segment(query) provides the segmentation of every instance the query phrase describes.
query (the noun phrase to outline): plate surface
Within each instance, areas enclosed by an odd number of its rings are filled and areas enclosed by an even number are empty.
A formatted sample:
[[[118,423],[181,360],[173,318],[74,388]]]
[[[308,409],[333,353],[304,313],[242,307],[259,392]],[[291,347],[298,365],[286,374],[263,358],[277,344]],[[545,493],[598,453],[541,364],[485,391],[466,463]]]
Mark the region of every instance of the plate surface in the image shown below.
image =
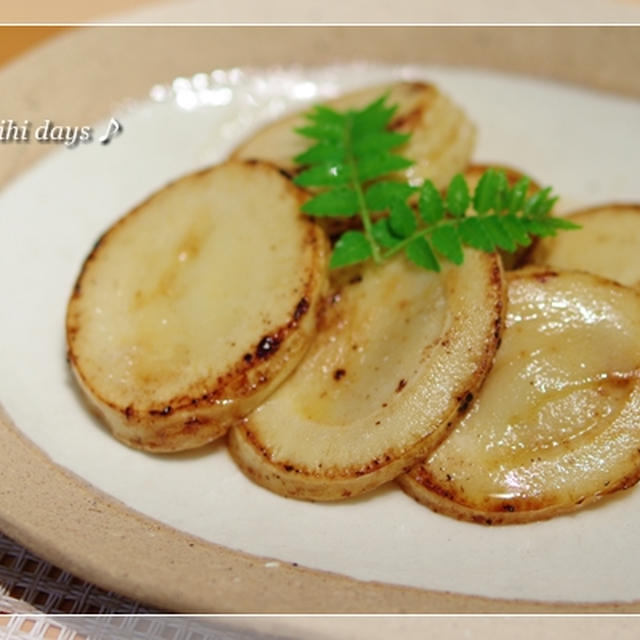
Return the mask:
[[[475,160],[514,165],[563,195],[563,208],[612,200],[640,200],[640,187],[633,168],[640,166],[640,147],[629,133],[639,128],[640,102],[496,73],[436,68],[352,65],[320,69],[222,70],[176,79],[171,86],[153,86],[148,99],[116,114],[124,129],[108,146],[94,142],[57,151],[15,181],[0,197],[0,264],[5,312],[0,316],[2,403],[21,431],[57,463],[132,508],[178,530],[233,549],[286,562],[348,575],[357,579],[498,598],[575,602],[631,601],[640,599],[640,557],[636,552],[636,533],[640,524],[640,493],[633,491],[575,515],[529,525],[490,529],[456,521],[428,512],[391,485],[361,499],[326,505],[286,500],[251,484],[235,467],[222,444],[204,450],[167,457],[144,454],[119,445],[87,411],[69,375],[64,358],[64,312],[79,265],[100,233],[133,206],[175,177],[223,159],[236,142],[271,118],[343,91],[400,77],[433,81],[465,107],[480,131]],[[106,129],[107,122],[94,127],[95,139]]]

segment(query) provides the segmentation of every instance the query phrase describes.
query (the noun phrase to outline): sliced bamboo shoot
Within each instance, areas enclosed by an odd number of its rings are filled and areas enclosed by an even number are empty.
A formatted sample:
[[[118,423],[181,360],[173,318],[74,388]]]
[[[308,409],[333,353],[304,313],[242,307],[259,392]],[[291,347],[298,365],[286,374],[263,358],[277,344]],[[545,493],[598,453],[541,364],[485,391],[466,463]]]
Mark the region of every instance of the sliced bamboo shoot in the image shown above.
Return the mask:
[[[458,412],[464,409],[488,372],[501,335],[504,286],[499,257],[468,250],[463,266],[445,265],[440,275],[411,265],[403,256],[381,266],[372,265],[342,270],[320,319],[318,333],[300,366],[264,404],[229,431],[230,452],[246,474],[261,485],[286,496],[314,500],[338,500],[366,492],[396,477],[430,452],[446,434]]]
[[[447,439],[422,463],[398,480],[410,496],[436,511],[464,520],[488,524],[518,523],[543,519],[578,509],[610,493],[633,486],[640,477],[640,295],[633,290],[589,274],[577,272],[556,272],[539,267],[509,273],[507,320],[503,340],[491,372],[469,410]]]
[[[315,331],[317,306],[326,289],[326,238],[320,229],[300,214],[300,206],[306,196],[275,168],[262,163],[230,163],[184,177],[156,193],[109,229],[86,259],[68,307],[67,330],[69,362],[84,392],[118,439],[132,446],[153,451],[174,451],[200,446],[224,434],[232,423],[259,405],[297,365]]]

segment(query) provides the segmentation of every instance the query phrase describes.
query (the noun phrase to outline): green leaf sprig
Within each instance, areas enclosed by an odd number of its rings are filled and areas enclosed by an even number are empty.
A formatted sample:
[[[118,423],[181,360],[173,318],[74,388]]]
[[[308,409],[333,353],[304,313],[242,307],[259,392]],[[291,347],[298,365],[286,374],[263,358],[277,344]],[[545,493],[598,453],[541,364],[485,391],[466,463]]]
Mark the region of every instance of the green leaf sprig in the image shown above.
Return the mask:
[[[390,131],[389,125],[397,107],[386,105],[386,94],[360,110],[336,111],[325,106],[316,106],[306,117],[309,123],[296,132],[316,142],[294,160],[306,168],[294,179],[300,187],[322,189],[302,206],[302,211],[310,216],[325,217],[344,217],[359,216],[363,230],[346,230],[336,242],[330,263],[332,269],[371,259],[379,264],[401,251],[414,263],[428,270],[439,271],[441,256],[455,264],[461,264],[464,258],[463,247],[467,246],[489,252],[499,249],[512,252],[519,246],[529,246],[533,236],[554,236],[558,230],[580,228],[567,220],[550,216],[556,198],[548,187],[529,195],[530,179],[523,176],[511,187],[503,170],[489,169],[484,172],[472,195],[464,177],[460,173],[453,177],[443,196],[429,179],[419,187],[387,176],[413,165],[412,161],[393,151],[409,140],[410,135]],[[413,207],[417,195],[417,212]]]

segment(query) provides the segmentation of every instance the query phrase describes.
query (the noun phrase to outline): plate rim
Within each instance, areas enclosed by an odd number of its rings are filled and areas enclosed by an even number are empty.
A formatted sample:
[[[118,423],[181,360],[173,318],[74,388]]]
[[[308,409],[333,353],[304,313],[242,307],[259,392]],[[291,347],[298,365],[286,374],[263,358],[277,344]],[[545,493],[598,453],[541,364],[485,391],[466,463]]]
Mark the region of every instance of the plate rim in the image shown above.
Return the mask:
[[[0,493],[3,497],[0,512],[0,529],[10,537],[52,563],[94,584],[166,610],[197,613],[226,612],[251,613],[284,612],[345,613],[531,613],[640,612],[640,599],[627,602],[571,603],[503,599],[364,581],[337,574],[278,561],[278,566],[265,567],[267,559],[217,545],[143,515],[89,484],[69,470],[56,464],[16,426],[0,403]],[[82,49],[91,50],[88,29],[67,32],[0,71],[0,85],[31,69],[31,76],[42,79],[43,71],[34,71],[34,66],[48,56],[48,68]],[[37,154],[25,154],[19,163],[0,177],[0,185],[4,186],[27,169],[47,151]],[[103,118],[111,105],[94,108],[87,116],[93,122]],[[217,575],[212,578],[202,572],[202,567],[215,567]],[[91,535],[106,525],[108,535]],[[165,562],[170,549],[172,563]]]
[[[6,492],[0,515],[0,528],[11,538],[51,563],[100,587],[164,610],[182,613],[432,613],[640,613],[640,600],[589,603],[496,598],[398,585],[376,581],[366,581],[273,558],[262,557],[228,548],[174,528],[125,505],[116,498],[96,488],[70,470],[56,464],[16,426],[0,403],[0,449],[13,452],[8,465],[3,465],[1,475],[29,480],[34,465],[38,465],[38,477],[47,480],[33,486],[26,483],[28,497],[23,493]],[[43,526],[40,508],[25,513],[24,503],[46,506],[51,496],[65,495],[65,500],[57,503],[55,513],[48,513]],[[201,568],[216,565],[213,581]],[[102,536],[89,534],[104,529],[117,535]],[[177,570],[166,567],[169,556],[171,565],[181,567]],[[144,569],[133,576],[131,568]],[[120,544],[128,544],[124,553]]]

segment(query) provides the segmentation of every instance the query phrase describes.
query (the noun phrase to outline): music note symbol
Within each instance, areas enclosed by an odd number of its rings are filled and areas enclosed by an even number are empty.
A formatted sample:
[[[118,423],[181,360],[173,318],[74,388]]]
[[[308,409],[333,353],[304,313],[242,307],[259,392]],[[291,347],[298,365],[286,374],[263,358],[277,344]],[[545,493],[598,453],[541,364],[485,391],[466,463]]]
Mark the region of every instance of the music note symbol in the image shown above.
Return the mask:
[[[122,132],[123,128],[119,121],[114,118],[111,118],[106,132],[99,140],[101,144],[108,144],[111,140],[114,137]]]

